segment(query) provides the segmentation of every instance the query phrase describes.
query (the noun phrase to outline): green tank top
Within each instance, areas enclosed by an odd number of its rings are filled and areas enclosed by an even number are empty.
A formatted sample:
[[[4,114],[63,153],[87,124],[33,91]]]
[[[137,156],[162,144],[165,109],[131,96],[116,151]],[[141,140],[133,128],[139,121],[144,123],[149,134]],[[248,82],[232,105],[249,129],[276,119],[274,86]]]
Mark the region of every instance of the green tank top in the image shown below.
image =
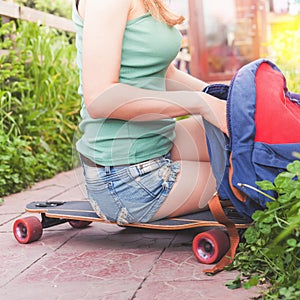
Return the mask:
[[[175,136],[175,119],[165,119],[156,121],[138,122],[113,119],[94,119],[90,117],[82,100],[81,116],[82,120],[79,125],[82,135],[76,144],[77,151],[100,165],[108,166],[128,164],[136,163],[164,155],[171,150]],[[165,90],[165,77],[168,66],[176,56],[179,50],[181,43],[181,33],[175,28],[167,25],[153,18],[149,12],[142,16],[127,22],[123,39],[121,63],[119,82],[142,88],[154,90]],[[74,0],[73,3],[73,19],[76,31],[77,62],[79,69],[81,79],[82,67],[82,34],[84,23],[82,19],[79,15]],[[81,80],[78,92],[83,98],[82,87],[82,80]]]

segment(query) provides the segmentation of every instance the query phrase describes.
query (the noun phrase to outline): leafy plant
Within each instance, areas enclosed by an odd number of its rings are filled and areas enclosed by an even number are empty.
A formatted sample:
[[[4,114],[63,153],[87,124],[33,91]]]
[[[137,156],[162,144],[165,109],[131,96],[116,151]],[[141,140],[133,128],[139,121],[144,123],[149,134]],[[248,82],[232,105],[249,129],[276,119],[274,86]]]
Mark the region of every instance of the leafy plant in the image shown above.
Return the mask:
[[[300,161],[296,160],[287,166],[287,171],[280,174],[275,178],[274,183],[266,181],[256,183],[264,190],[273,190],[277,192],[279,198],[267,204],[267,209],[263,211],[256,211],[253,215],[254,225],[246,230],[244,237],[246,242],[241,244],[231,268],[239,270],[241,274],[236,280],[227,284],[232,287],[243,283],[245,288],[249,288],[256,285],[261,282],[268,282],[270,285],[262,297],[265,299],[282,299],[293,300],[300,299]]]
[[[15,0],[16,3],[32,8],[49,13],[60,16],[70,18],[71,16],[72,1],[68,0],[69,1],[63,0]]]
[[[78,84],[78,75],[76,63],[76,54],[73,39],[56,30],[26,22],[11,22],[3,25],[0,29],[0,47],[7,50],[8,54],[0,57],[0,146],[1,154],[0,177],[0,197],[23,189],[35,182],[53,176],[58,172],[72,168],[72,147],[74,131],[76,130],[79,119],[80,100],[77,94]]]

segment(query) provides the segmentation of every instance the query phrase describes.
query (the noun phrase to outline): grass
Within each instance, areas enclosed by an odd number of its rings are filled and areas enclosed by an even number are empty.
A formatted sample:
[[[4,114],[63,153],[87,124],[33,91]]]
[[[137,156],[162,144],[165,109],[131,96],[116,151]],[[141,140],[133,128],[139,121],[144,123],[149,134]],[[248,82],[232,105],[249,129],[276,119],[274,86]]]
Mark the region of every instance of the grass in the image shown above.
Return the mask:
[[[9,53],[0,57],[0,149],[2,156],[0,168],[0,197],[12,193],[17,192],[43,179],[51,177],[58,172],[72,168],[72,141],[79,119],[80,100],[77,94],[78,84],[78,73],[76,63],[76,56],[73,37],[53,29],[26,22],[10,22],[1,26],[0,33],[2,39],[1,48],[9,51]]]

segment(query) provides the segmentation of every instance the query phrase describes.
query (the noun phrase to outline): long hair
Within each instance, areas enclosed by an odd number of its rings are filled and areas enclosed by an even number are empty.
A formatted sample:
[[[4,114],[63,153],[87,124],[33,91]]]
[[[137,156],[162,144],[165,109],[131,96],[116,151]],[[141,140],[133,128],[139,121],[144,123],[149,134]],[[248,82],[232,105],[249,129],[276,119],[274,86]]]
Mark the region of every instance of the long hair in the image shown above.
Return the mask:
[[[163,0],[144,0],[144,4],[146,9],[150,12],[152,16],[162,21],[171,26],[175,25],[180,24],[184,21],[184,17],[176,14],[169,10],[163,2]]]

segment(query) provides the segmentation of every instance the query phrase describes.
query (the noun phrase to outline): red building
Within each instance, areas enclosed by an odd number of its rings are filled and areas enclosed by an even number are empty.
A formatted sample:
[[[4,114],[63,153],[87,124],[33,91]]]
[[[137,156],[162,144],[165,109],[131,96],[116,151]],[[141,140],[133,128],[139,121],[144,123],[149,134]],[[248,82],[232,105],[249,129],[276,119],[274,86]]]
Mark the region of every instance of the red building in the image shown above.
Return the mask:
[[[195,76],[207,81],[225,80],[231,79],[236,70],[247,63],[261,57],[265,51],[264,47],[267,36],[266,14],[269,9],[268,1],[262,0],[189,0],[189,34],[191,61],[190,66],[190,72]]]

